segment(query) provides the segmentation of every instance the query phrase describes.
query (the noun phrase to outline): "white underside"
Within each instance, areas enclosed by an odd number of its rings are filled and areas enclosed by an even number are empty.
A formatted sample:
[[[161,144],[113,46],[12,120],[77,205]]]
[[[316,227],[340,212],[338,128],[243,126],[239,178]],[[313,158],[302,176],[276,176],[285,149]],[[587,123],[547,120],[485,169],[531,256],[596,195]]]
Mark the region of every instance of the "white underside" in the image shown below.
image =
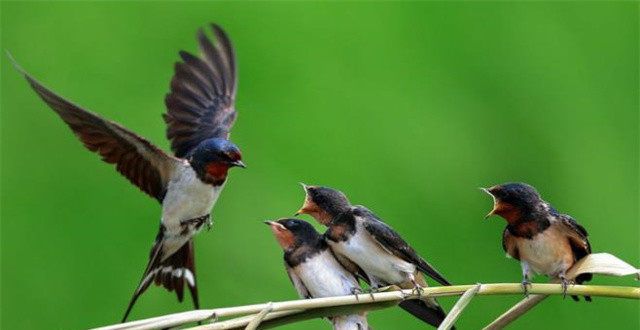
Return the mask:
[[[360,288],[355,277],[342,267],[337,261],[331,252],[328,249],[313,256],[293,269],[311,295],[316,298],[323,297],[346,295],[352,294],[355,288]]]
[[[184,228],[180,222],[200,217],[205,215],[210,214],[212,208],[216,202],[224,184],[216,187],[202,182],[191,167],[186,162],[182,167],[178,169],[168,185],[167,192],[163,201],[162,216],[161,223],[166,227],[165,236],[165,241],[163,244],[163,256],[166,258],[172,254],[197,233],[196,228],[191,227],[187,235],[181,235]]]
[[[328,241],[332,249],[336,254],[341,254],[355,263],[367,274],[374,286],[405,283],[410,280],[416,269],[416,266],[397,257],[380,245],[368,232],[362,225],[362,219],[356,218],[356,233],[349,240],[338,242]]]
[[[547,275],[555,277],[565,272],[572,264],[572,257],[566,255],[565,252],[568,247],[565,247],[564,244],[568,244],[566,237],[554,234],[556,231],[547,230],[534,236],[532,239],[524,239],[518,240],[517,247],[522,261],[528,265],[523,265],[523,268],[528,266],[530,271],[540,274]]]
[[[326,250],[308,259],[303,263],[295,267],[294,271],[311,296],[315,298],[348,295],[353,294],[355,289],[360,289],[359,285],[355,277],[340,265],[330,250]],[[368,328],[366,316],[358,314],[339,316],[331,318],[334,330],[365,330]]]

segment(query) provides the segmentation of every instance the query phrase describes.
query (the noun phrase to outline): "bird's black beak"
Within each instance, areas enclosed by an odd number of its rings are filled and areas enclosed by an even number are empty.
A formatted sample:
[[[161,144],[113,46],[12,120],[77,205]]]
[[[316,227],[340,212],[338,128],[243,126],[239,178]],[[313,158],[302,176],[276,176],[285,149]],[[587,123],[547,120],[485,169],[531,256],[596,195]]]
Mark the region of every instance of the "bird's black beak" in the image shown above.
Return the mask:
[[[264,221],[263,223],[270,226],[273,225],[273,221]]]
[[[246,166],[241,160],[238,160],[228,163],[232,166],[237,167],[246,168]]]

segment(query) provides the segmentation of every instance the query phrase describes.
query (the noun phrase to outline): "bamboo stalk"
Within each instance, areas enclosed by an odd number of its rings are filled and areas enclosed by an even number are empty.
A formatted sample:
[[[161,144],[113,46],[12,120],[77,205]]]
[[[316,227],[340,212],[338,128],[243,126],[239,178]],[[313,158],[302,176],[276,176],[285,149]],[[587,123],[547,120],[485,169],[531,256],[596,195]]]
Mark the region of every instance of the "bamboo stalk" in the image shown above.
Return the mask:
[[[98,328],[102,330],[129,330],[134,329],[138,330],[155,329],[178,326],[194,322],[251,314],[256,314],[268,307],[268,304],[255,304],[251,305],[185,312]],[[321,308],[343,306],[352,306],[343,308],[342,313],[349,314],[353,310],[358,310],[353,306],[384,302],[399,302],[406,299],[415,299],[419,298],[414,290],[395,291],[366,294],[321,298],[274,302],[272,306],[272,312],[290,311],[294,310],[303,311]],[[568,288],[567,295],[585,295],[636,299],[640,299],[640,288],[632,287],[598,286],[575,285]],[[484,295],[523,294],[523,289],[520,283],[499,283],[495,284],[483,284],[479,289],[476,295]],[[456,286],[428,287],[423,289],[422,295],[429,295],[433,297],[461,295],[469,289],[473,289],[477,285],[460,285]],[[530,294],[550,294],[557,295],[562,294],[562,287],[558,284],[532,284],[529,290]]]
[[[508,310],[490,324],[483,328],[483,330],[495,330],[502,329],[519,317],[534,307],[543,300],[550,296],[549,295],[539,294],[530,295],[526,298],[522,300]]]
[[[265,316],[272,311],[272,306],[274,305],[270,302],[269,302],[267,307],[258,313],[249,323],[246,327],[245,330],[253,330],[257,329],[258,325],[264,320]]]
[[[465,292],[452,308],[438,328],[438,330],[449,330],[454,324],[463,311],[480,289],[482,285],[478,284],[476,286],[466,291]]]
[[[217,330],[238,329],[242,329],[248,325],[258,314],[251,314],[253,315],[244,316],[223,321],[219,322],[201,325],[191,328],[187,328],[187,330]],[[298,310],[293,310],[291,311],[273,312],[266,314],[259,328],[263,328],[265,322],[275,319],[280,319],[286,317],[290,315],[294,315],[303,312]]]

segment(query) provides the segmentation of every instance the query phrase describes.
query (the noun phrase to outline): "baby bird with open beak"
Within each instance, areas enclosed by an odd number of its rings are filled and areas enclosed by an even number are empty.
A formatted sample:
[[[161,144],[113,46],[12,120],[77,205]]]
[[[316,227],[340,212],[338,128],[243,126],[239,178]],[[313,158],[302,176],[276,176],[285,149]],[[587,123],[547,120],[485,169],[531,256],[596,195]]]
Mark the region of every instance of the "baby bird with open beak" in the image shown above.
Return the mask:
[[[284,252],[285,267],[290,279],[301,298],[314,298],[349,295],[358,292],[360,288],[357,279],[337,261],[322,236],[307,222],[296,219],[282,219],[275,221],[264,221],[270,227],[276,239]],[[365,313],[347,315],[330,317],[334,330],[369,330]]]
[[[309,214],[322,224],[328,227],[325,238],[335,255],[346,267],[369,283],[372,289],[393,285],[406,289],[413,288],[419,291],[427,285],[422,273],[428,275],[443,285],[451,285],[444,277],[421,257],[390,227],[364,206],[352,206],[346,196],[340,191],[325,187],[303,185],[306,193],[305,202],[297,214]],[[425,322],[437,327],[447,316],[435,299],[423,297],[422,299],[414,299],[401,302],[399,306]]]
[[[591,253],[591,249],[586,230],[569,215],[559,213],[548,203],[542,199],[534,187],[524,183],[506,183],[487,188],[480,188],[493,197],[494,204],[493,209],[486,217],[498,215],[506,220],[507,225],[503,232],[502,243],[503,248],[508,255],[520,261],[522,269],[522,283],[526,294],[528,285],[533,273],[542,274],[561,281],[565,294],[570,280],[566,278],[566,272],[580,259]],[[591,280],[592,274],[580,274],[574,281],[579,284]],[[585,296],[585,301],[591,301],[590,296]],[[578,296],[571,296],[574,300],[578,301]]]

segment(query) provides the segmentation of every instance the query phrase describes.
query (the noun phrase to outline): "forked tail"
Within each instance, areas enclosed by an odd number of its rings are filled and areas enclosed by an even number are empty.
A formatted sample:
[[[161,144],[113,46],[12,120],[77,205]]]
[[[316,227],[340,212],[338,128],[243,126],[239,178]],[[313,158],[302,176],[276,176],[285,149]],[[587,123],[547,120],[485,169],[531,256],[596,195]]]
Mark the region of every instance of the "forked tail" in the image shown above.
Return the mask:
[[[429,304],[422,300],[418,299],[412,299],[403,301],[399,305],[400,307],[414,316],[419,319],[437,328],[442,322],[445,318],[446,314],[442,308],[434,301],[434,304]],[[450,328],[455,330],[455,327]]]
[[[163,260],[162,251],[162,247],[163,239],[159,236],[151,251],[149,262],[140,283],[135,291],[121,322],[125,322],[138,298],[142,295],[151,284],[161,285],[169,291],[175,291],[179,301],[182,302],[184,297],[184,283],[186,283],[190,291],[195,309],[199,309],[199,304],[196,279],[193,242],[191,239],[172,255]]]

